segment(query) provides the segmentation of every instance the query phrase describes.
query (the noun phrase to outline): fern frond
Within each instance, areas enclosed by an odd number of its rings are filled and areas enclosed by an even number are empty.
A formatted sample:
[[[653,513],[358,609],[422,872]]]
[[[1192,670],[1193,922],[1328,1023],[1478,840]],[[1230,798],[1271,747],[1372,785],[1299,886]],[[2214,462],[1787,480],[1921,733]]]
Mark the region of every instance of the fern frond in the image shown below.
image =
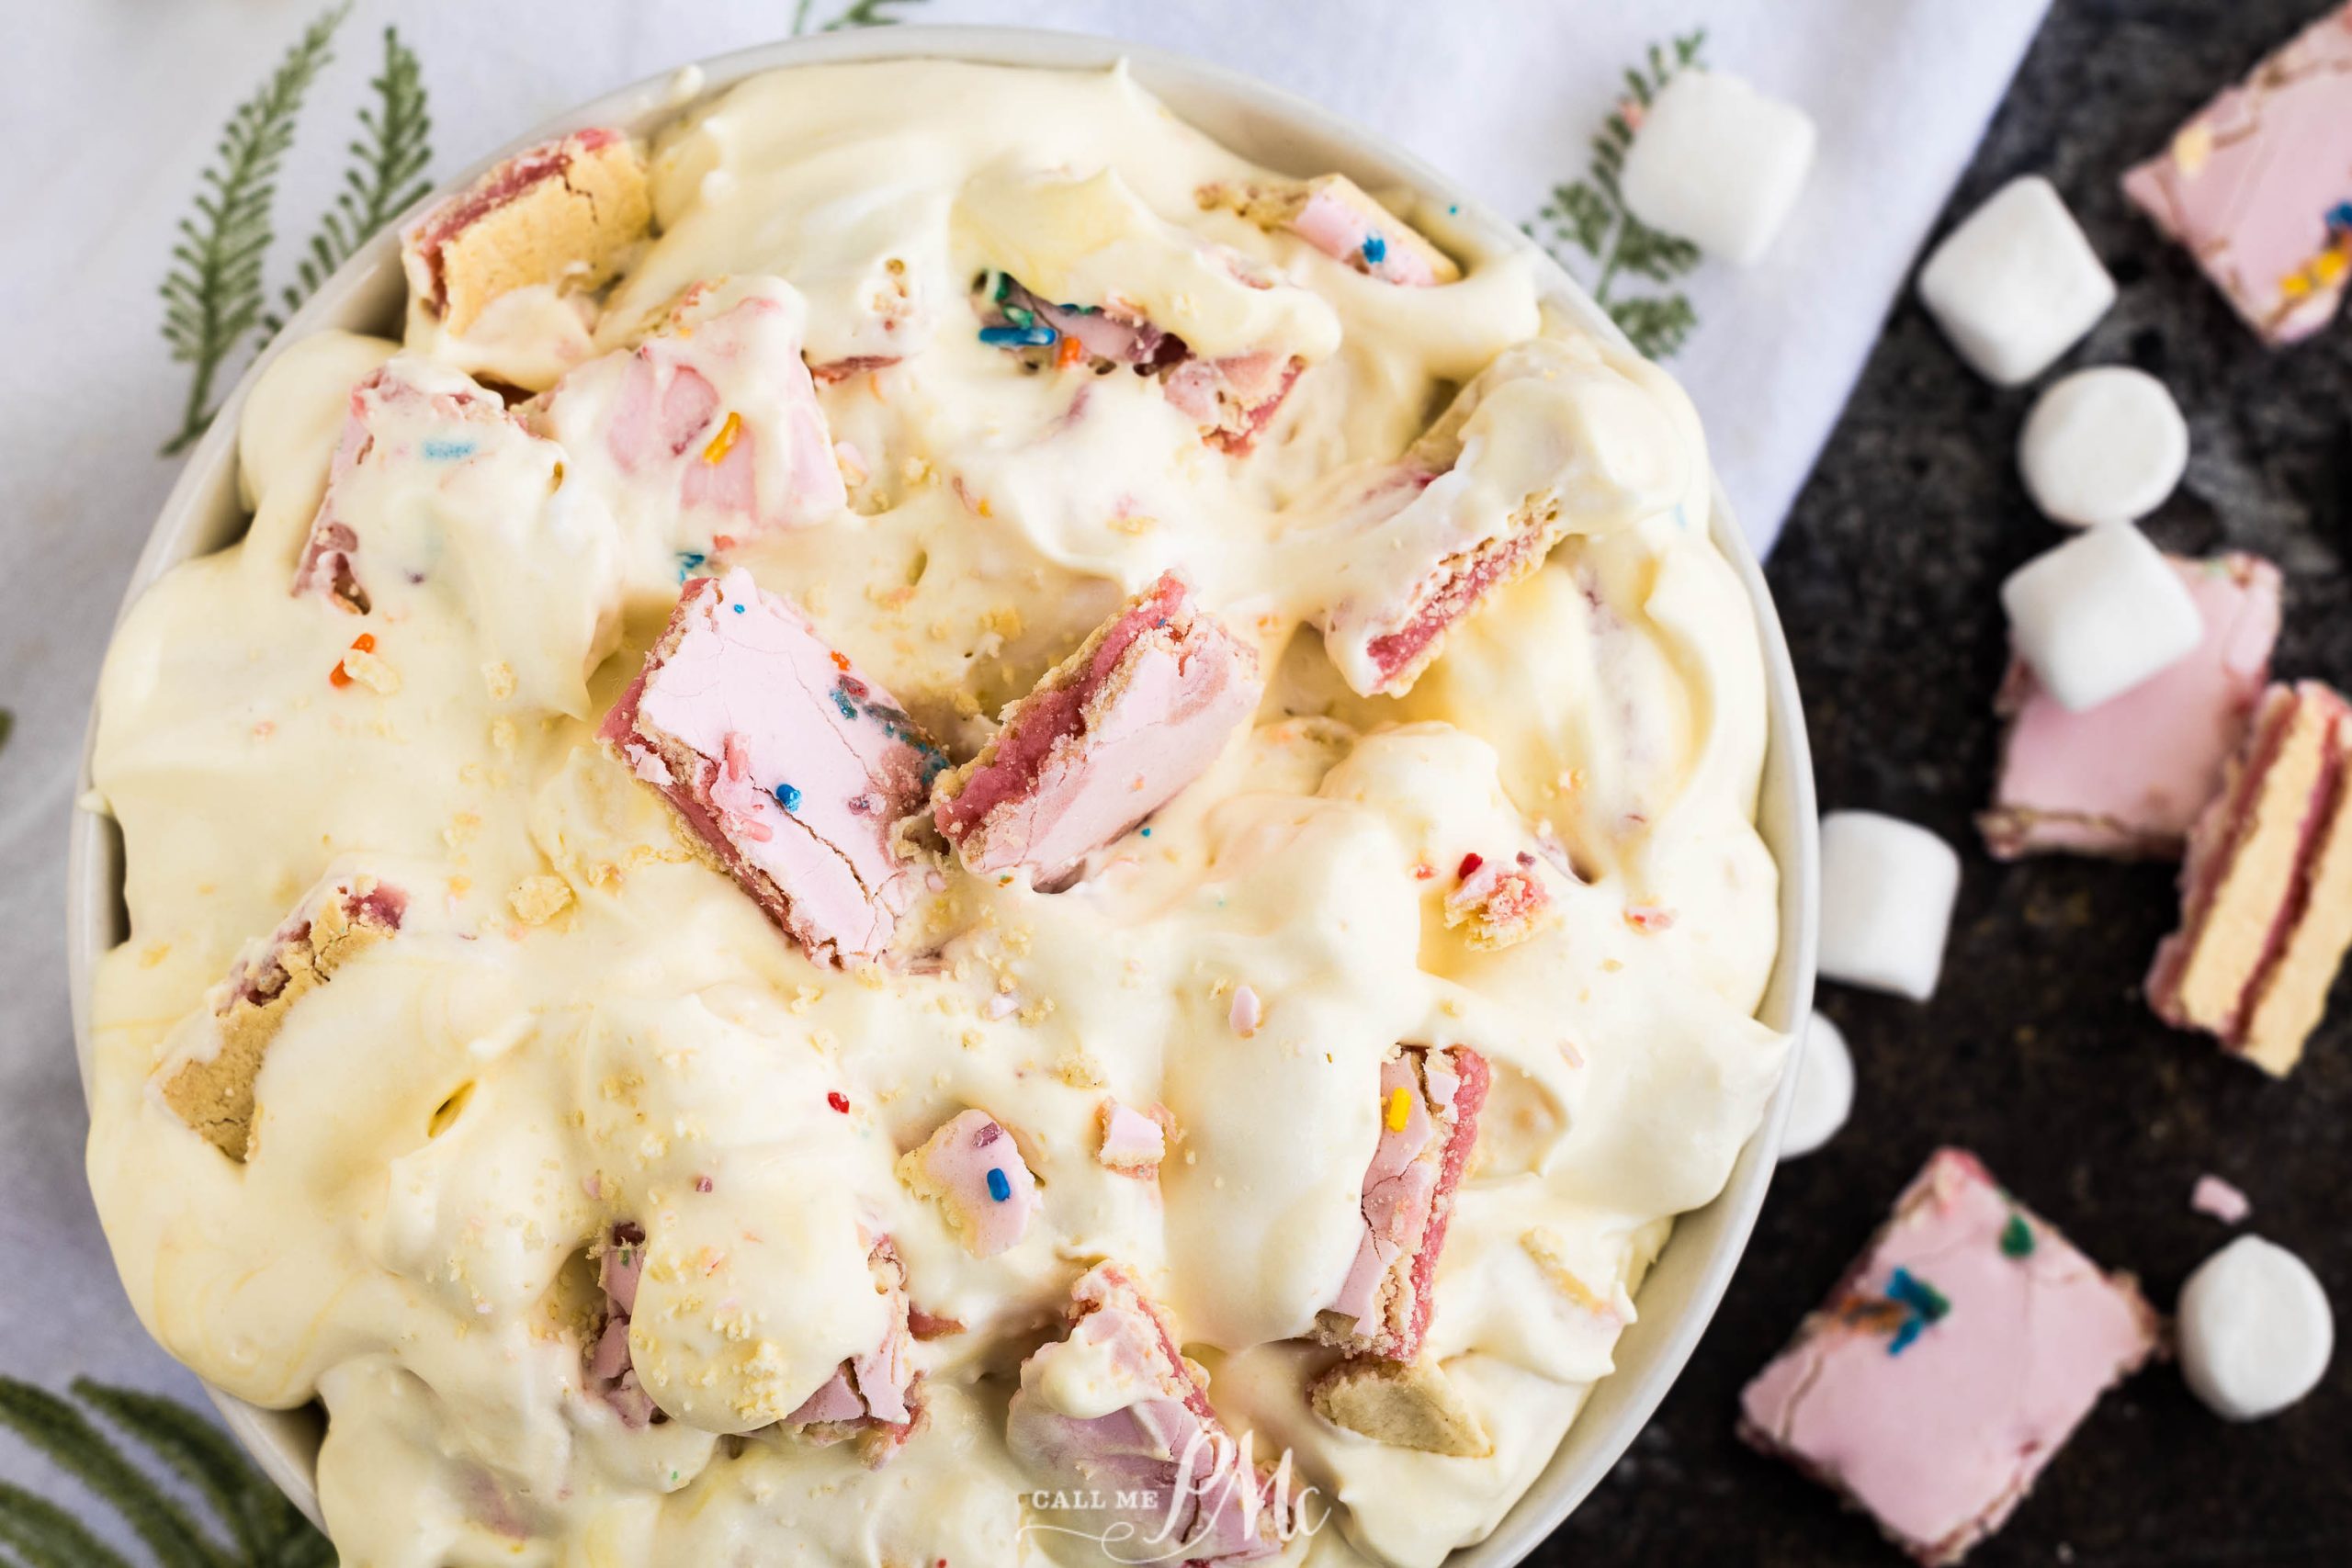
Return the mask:
[[[0,1424],[11,1427],[28,1443],[112,1506],[153,1553],[161,1568],[234,1568],[234,1559],[205,1534],[179,1504],[147,1474],[130,1462],[111,1441],[67,1402],[34,1385],[0,1375]]]
[[[1623,299],[1607,305],[1608,313],[1640,353],[1650,359],[1662,359],[1679,352],[1696,324],[1696,314],[1686,297],[1677,294],[1660,297]]]
[[[893,10],[922,4],[925,0],[854,0],[840,15],[824,24],[822,31],[831,32],[861,28],[896,25],[902,17],[889,14]]]
[[[194,366],[179,433],[163,448],[168,456],[193,443],[211,419],[213,388],[224,366],[260,319],[264,302],[260,259],[268,243],[277,175],[308,90],[332,57],[330,42],[350,7],[347,1],[316,19],[289,50],[259,90],[232,113],[216,149],[217,163],[202,172],[193,216],[181,219],[172,255],[175,264],[162,288],[167,305],[163,332],[174,360]]]
[[[274,336],[295,310],[367,241],[431,188],[422,175],[430,160],[428,97],[417,56],[400,39],[394,26],[384,28],[382,71],[369,82],[375,100],[358,112],[360,133],[346,148],[353,162],[345,171],[343,186],[298,263],[295,281],[281,288],[278,310],[262,318],[266,334]]]
[[[13,711],[0,707],[0,750],[4,750],[13,729],[14,722]]]
[[[23,1568],[130,1568],[129,1563],[64,1510],[34,1495],[5,1482],[0,1482],[0,1546],[7,1549],[11,1563],[20,1562]]]
[[[307,1532],[309,1525],[220,1428],[198,1413],[177,1402],[141,1391],[109,1386],[82,1377],[71,1386],[75,1396],[157,1458],[198,1491],[234,1536],[243,1562],[258,1567],[275,1562],[281,1543],[293,1529]]]

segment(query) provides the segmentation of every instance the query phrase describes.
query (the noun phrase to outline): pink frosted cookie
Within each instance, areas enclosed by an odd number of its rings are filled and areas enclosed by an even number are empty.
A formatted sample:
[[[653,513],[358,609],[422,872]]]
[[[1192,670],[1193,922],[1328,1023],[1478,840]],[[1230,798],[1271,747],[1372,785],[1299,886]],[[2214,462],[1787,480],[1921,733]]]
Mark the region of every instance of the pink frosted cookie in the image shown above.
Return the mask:
[[[2352,792],[2346,789],[2347,760],[2352,758],[2352,713],[2339,694],[2316,682],[2270,687],[2223,788],[2195,825],[2181,875],[2181,928],[2161,944],[2145,986],[2152,1008],[2175,1027],[2203,1030],[2274,1076],[2290,1071],[2319,1019],[2352,935]]]
[[[915,875],[889,841],[895,823],[918,808],[942,760],[891,697],[842,655],[828,648],[797,605],[762,590],[740,568],[722,579],[696,578],[686,583],[666,631],[600,728],[599,737],[637,775],[673,805],[710,857],[820,963],[871,959],[883,953],[915,893]]]
[[[823,522],[847,506],[847,491],[802,350],[805,307],[797,292],[777,279],[754,277],[695,286],[682,296],[660,327],[631,349],[605,355],[570,372],[532,411],[536,423],[576,454],[592,454],[613,466],[620,488],[643,487],[660,511],[675,513],[700,542]]]
[[[584,1357],[587,1389],[613,1409],[626,1427],[639,1428],[667,1419],[642,1387],[633,1369],[628,1335],[638,1290],[644,1268],[646,1235],[639,1225],[623,1221],[609,1227],[598,1262],[598,1285],[603,1296],[600,1323],[589,1338]]]
[[[823,1445],[853,1438],[867,1464],[879,1466],[901,1450],[922,1422],[922,1404],[910,1359],[910,1308],[905,1287],[905,1269],[889,1238],[876,1242],[868,1258],[877,1293],[885,1295],[890,1316],[883,1337],[873,1350],[845,1360],[833,1377],[784,1419],[805,1438]]]
[[[2280,577],[2275,566],[2258,557],[2234,552],[2208,561],[2172,558],[2204,621],[2204,639],[2193,653],[2120,696],[2087,710],[2068,711],[2046,693],[2023,660],[2014,660],[1996,706],[2010,721],[1993,806],[1978,820],[1989,850],[1998,859],[2057,852],[2130,858],[2176,855],[2202,809],[2220,793],[2226,762],[2241,741],[2264,685],[2279,624]]]
[[[1193,1567],[1258,1561],[1276,1555],[1297,1524],[1295,1505],[1268,1469],[1229,1434],[1206,1398],[1204,1376],[1183,1358],[1167,1319],[1122,1267],[1106,1261],[1090,1270],[1074,1284],[1068,1337],[1039,1348],[1021,1367],[1021,1388],[1011,1400],[1006,1434],[1012,1452],[1033,1474],[1058,1489],[1099,1495],[1104,1505],[1083,1515],[1089,1534],[1123,1528],[1164,1554],[1154,1560]]]
[[[1100,374],[1122,367],[1160,379],[1168,401],[1194,419],[1205,443],[1236,456],[1246,455],[1305,368],[1304,358],[1271,350],[1205,359],[1194,355],[1182,339],[1115,305],[1058,304],[1034,294],[1007,273],[991,274],[975,303],[982,318],[981,343],[1023,355],[1035,364],[1065,370],[1080,367]],[[1235,254],[1229,263],[1252,287],[1272,286],[1243,273],[1247,260]]]
[[[1184,581],[1170,571],[1127,604],[1004,714],[1002,727],[974,761],[941,777],[934,791],[933,819],[972,873],[990,874],[1028,868],[1041,885],[1053,883],[1161,807],[1205,771],[1255,709],[1261,691],[1254,652],[1195,604]]]
[[[1446,926],[1464,929],[1469,945],[1487,951],[1510,947],[1533,936],[1555,917],[1552,898],[1536,868],[1535,856],[1523,851],[1510,858],[1488,858],[1474,852],[1464,856],[1457,868],[1457,885],[1444,898],[1443,910]]]
[[[1941,1149],[1897,1201],[1893,1216],[1824,1307],[1808,1316],[1787,1348],[1749,1383],[1742,1397],[1742,1436],[1759,1449],[1784,1458],[1871,1515],[1891,1540],[1924,1564],[1953,1563],[2003,1523],[2105,1390],[2142,1365],[2157,1348],[2157,1320],[2130,1277],[2105,1274],[2044,1222],[2015,1202],[1971,1154]]]
[[[1405,1361],[1417,1357],[1434,1305],[1434,1278],[1459,1184],[1476,1137],[1478,1117],[1490,1077],[1484,1057],[1468,1047],[1401,1046],[1381,1069],[1380,1135],[1362,1187],[1363,1235],[1355,1259],[1330,1305],[1319,1314],[1315,1337],[1350,1351]]]
[[[289,1009],[327,983],[344,964],[399,931],[409,903],[406,892],[363,872],[331,876],[311,890],[270,936],[245,947],[223,984],[214,989],[193,1041],[176,1047],[156,1071],[162,1100],[175,1114],[233,1161],[247,1161],[257,1145],[255,1079]]]
[[[1120,1174],[1147,1179],[1154,1177],[1166,1154],[1167,1135],[1163,1111],[1148,1115],[1131,1109],[1114,1099],[1104,1099],[1098,1107],[1098,1163]]]
[[[901,1180],[917,1195],[935,1201],[960,1241],[975,1257],[990,1258],[1018,1244],[1043,1206],[1035,1179],[1007,1130],[985,1111],[967,1109],[938,1128],[925,1143],[902,1156],[898,1167]]]
[[[1285,229],[1327,255],[1382,282],[1407,287],[1428,287],[1459,280],[1462,272],[1454,262],[1343,175],[1329,174],[1306,181],[1205,185],[1195,195],[1203,209],[1229,209],[1269,232]]]
[[[402,262],[413,297],[453,333],[464,334],[490,302],[509,290],[536,284],[591,289],[612,276],[627,247],[647,235],[652,219],[643,160],[623,132],[594,127],[526,150],[499,164],[469,187],[424,213],[402,232]]]
[[[394,358],[358,383],[351,392],[348,412],[331,465],[328,484],[301,553],[292,586],[295,595],[318,594],[354,613],[367,614],[372,604],[359,573],[362,537],[349,516],[348,498],[365,472],[405,466],[450,475],[496,445],[532,440],[508,413],[503,401],[463,376],[407,358]]]
[[[2224,90],[2176,133],[2167,151],[2126,174],[2123,189],[2166,233],[2188,250],[2242,317],[2267,342],[2282,344],[2312,334],[2334,318],[2352,266],[2352,4],[2325,15],[2261,62],[2243,83]]]

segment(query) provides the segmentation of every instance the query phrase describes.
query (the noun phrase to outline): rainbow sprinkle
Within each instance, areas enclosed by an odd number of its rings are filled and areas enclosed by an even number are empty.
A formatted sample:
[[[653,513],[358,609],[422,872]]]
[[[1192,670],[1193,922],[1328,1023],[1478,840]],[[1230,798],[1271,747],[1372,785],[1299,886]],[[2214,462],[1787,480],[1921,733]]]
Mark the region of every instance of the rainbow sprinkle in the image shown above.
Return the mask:
[[[1047,346],[1056,343],[1060,335],[1052,326],[1034,322],[1029,325],[986,326],[978,330],[978,337],[982,344],[989,346],[1013,348]]]
[[[1884,1293],[1888,1301],[1905,1311],[1903,1321],[1889,1345],[1889,1355],[1899,1355],[1917,1340],[1925,1328],[1947,1316],[1951,1309],[1950,1300],[1929,1284],[1913,1276],[1905,1268],[1894,1269]]]
[[[429,460],[442,461],[460,459],[473,455],[478,446],[472,439],[435,438],[425,439],[421,446],[422,455]]]
[[[2030,1256],[2036,1250],[2037,1241],[2030,1224],[2022,1214],[2013,1214],[2000,1233],[1999,1247],[2004,1256],[2013,1259],[2021,1259]]]
[[[729,411],[718,433],[706,446],[701,455],[706,465],[717,466],[725,460],[736,442],[741,427],[741,421],[739,413]]]
[[[1365,238],[1361,247],[1361,255],[1367,266],[1376,267],[1385,261],[1387,252],[1387,243],[1384,235],[1374,232]]]
[[[1387,1100],[1385,1122],[1387,1130],[1393,1133],[1402,1133],[1408,1122],[1411,1106],[1411,1096],[1406,1089],[1400,1087],[1392,1090]]]
[[[788,813],[797,813],[803,799],[803,792],[789,783],[779,783],[772,792],[780,806]]]
[[[987,1174],[987,1188],[990,1197],[994,1201],[1004,1202],[1010,1200],[1012,1193],[1011,1184],[1005,1172],[1001,1168],[991,1168]]]

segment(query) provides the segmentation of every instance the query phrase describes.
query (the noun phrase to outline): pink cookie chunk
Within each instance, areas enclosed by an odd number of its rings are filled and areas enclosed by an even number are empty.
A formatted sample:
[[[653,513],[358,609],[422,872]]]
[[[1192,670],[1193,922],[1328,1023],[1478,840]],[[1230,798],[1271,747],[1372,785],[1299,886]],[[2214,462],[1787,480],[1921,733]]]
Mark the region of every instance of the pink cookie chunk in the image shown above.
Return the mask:
[[[1101,1495],[1105,1506],[1082,1515],[1089,1534],[1127,1525],[1136,1541],[1165,1553],[1152,1560],[1196,1568],[1272,1558],[1298,1526],[1295,1506],[1277,1473],[1256,1462],[1246,1441],[1237,1443],[1207,1400],[1202,1376],[1185,1359],[1165,1316],[1119,1264],[1096,1265],[1073,1286],[1069,1335],[1040,1348],[1021,1367],[1021,1388],[1011,1400],[1006,1435],[1012,1455],[1037,1478],[1058,1489]]]
[[[1018,1244],[1044,1206],[1034,1177],[1006,1129],[982,1110],[966,1110],[939,1127],[925,1143],[900,1158],[899,1173],[911,1190],[937,1201],[959,1239],[975,1257],[990,1258]]]
[[[2227,783],[2193,829],[2181,874],[2181,928],[2161,943],[2145,987],[2151,1006],[2168,1024],[2211,1032],[2229,1049],[2276,1076],[2290,1072],[2322,1015],[2352,934],[2352,709],[2343,696],[2318,682],[2274,686],[2264,695],[2250,735],[2231,766]]]
[[[2280,619],[2280,576],[2274,565],[2256,556],[2233,553],[2207,561],[2173,559],[2204,619],[2205,639],[2192,654],[2122,695],[2086,711],[2069,712],[2046,694],[2022,660],[2013,660],[1996,708],[2010,721],[1994,806],[1978,819],[1988,848],[1997,859],[2056,852],[2130,858],[2177,855],[2199,814],[2220,793],[2228,759],[2237,750],[2265,683]]]
[[[2131,170],[2122,181],[2125,192],[2165,232],[2188,250],[2241,316],[2268,343],[2284,344],[2312,334],[2335,317],[2352,266],[2352,4],[2328,13],[2260,63],[2243,83],[2224,90],[2176,133],[2167,151]]]
[[[801,358],[803,306],[787,287],[773,279],[749,278],[720,285],[700,284],[685,292],[661,327],[631,349],[606,355],[571,372],[533,411],[536,422],[575,451],[595,449],[617,469],[622,483],[645,486],[669,503],[699,541],[813,525],[837,515],[848,503],[846,489],[810,371]]]
[[[1319,1315],[1315,1337],[1353,1352],[1408,1362],[1417,1357],[1434,1305],[1434,1278],[1458,1187],[1476,1137],[1478,1116],[1488,1089],[1489,1070],[1482,1055],[1467,1047],[1402,1046],[1382,1067],[1380,1136],[1361,1189],[1363,1235],[1357,1254],[1330,1306]]]
[[[396,357],[359,382],[350,395],[348,412],[331,465],[328,484],[301,553],[292,586],[295,595],[317,594],[353,613],[368,614],[372,601],[358,574],[362,538],[348,513],[349,491],[364,469],[405,466],[447,472],[481,457],[495,443],[530,440],[497,398],[461,376],[432,370],[413,360]]]
[[[590,1337],[586,1352],[585,1376],[589,1390],[615,1411],[625,1427],[639,1428],[666,1419],[639,1382],[633,1368],[628,1338],[630,1321],[645,1260],[645,1232],[634,1223],[623,1222],[610,1227],[599,1262],[598,1283],[604,1297],[601,1325]]]
[[[857,1442],[866,1463],[877,1466],[895,1455],[918,1428],[922,1412],[911,1359],[911,1313],[905,1287],[905,1269],[889,1238],[876,1242],[868,1258],[877,1292],[886,1297],[891,1320],[876,1348],[845,1360],[833,1377],[784,1419],[806,1438],[824,1445],[850,1438]]]
[[[1491,951],[1513,946],[1537,933],[1556,916],[1552,897],[1538,871],[1534,854],[1522,851],[1509,858],[1467,854],[1457,867],[1458,884],[1443,899],[1444,920],[1449,928],[1464,928],[1465,940],[1474,947]]]
[[[2157,1320],[2129,1276],[2106,1275],[2043,1221],[2011,1200],[1973,1156],[1952,1149],[1939,1150],[1897,1201],[1893,1216],[1826,1303],[1805,1320],[1789,1347],[1746,1388],[1741,1435],[1840,1492],[1921,1563],[1951,1564],[1999,1528],[2105,1391],[2143,1363],[2157,1348]]]
[[[820,962],[872,959],[884,952],[915,893],[915,875],[890,843],[894,823],[919,808],[940,758],[887,692],[823,642],[797,605],[758,588],[740,568],[722,579],[696,578],[685,585],[666,631],[599,729],[600,739],[675,807],[705,849],[782,928]]]
[[[1168,401],[1196,421],[1203,442],[1235,456],[1246,456],[1305,369],[1304,358],[1272,349],[1206,359],[1193,354],[1185,342],[1138,315],[1112,304],[1097,307],[1047,300],[1001,273],[989,294],[975,302],[982,316],[982,341],[1029,356],[1033,362],[1065,370],[1082,367],[1094,374],[1123,367],[1160,379]],[[1272,286],[1249,273],[1247,259],[1235,254],[1229,262],[1238,276],[1256,287]]]
[[[1098,1108],[1098,1161],[1104,1167],[1121,1174],[1149,1179],[1165,1157],[1167,1139],[1163,1111],[1150,1116],[1131,1109],[1112,1099],[1105,1099]]]
[[[1187,583],[1170,571],[1125,606],[1004,714],[1002,728],[972,762],[942,777],[934,792],[933,819],[972,873],[988,875],[1026,867],[1042,885],[1056,882],[1164,805],[1205,771],[1255,710],[1261,690],[1254,652],[1193,602]]]
[[[1369,276],[1395,286],[1424,288],[1460,279],[1459,265],[1343,175],[1329,174],[1303,182],[1254,183],[1241,186],[1210,185],[1196,193],[1204,209],[1228,209],[1270,231],[1287,229],[1321,253]]]
[[[2251,1214],[2252,1203],[2243,1191],[2223,1179],[2209,1173],[2200,1176],[2193,1187],[2190,1201],[2192,1210],[2230,1224],[2240,1224]]]

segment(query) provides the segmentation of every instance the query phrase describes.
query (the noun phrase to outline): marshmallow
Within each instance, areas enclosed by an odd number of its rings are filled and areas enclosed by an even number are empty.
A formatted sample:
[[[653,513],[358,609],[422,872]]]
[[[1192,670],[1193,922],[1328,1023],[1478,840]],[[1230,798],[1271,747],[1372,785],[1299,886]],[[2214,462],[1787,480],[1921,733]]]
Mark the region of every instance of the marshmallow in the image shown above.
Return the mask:
[[[2027,486],[2039,508],[2055,521],[2080,525],[2134,521],[2155,510],[2169,496],[2186,470],[2188,430],[2178,406],[2163,383],[2144,372],[2129,367],[2107,367],[2076,372],[2054,383],[2038,399],[2022,430],[2018,461]]]
[[[2031,560],[2010,576],[2000,590],[2016,651],[2055,701],[2071,712],[2088,710],[2122,694],[2192,653],[2204,637],[2202,617],[2188,587],[2158,550],[2129,523],[2112,523],[2095,527]]]
[[[2250,1234],[2238,1237],[2199,1266],[2183,1287],[2178,1307],[2177,1348],[2185,1377],[2198,1397],[2227,1420],[2248,1421],[2272,1415],[2300,1401],[2316,1385],[2329,1362],[2333,1341],[2332,1311],[2320,1282],[2300,1257]]]
[[[1917,285],[1920,298],[1962,356],[1979,373],[1997,385],[2015,386],[2032,379],[2080,340],[2114,302],[2117,288],[2056,191],[2045,178],[2026,175],[2007,184],[1940,243],[1921,271]]]
[[[1812,165],[1816,141],[1815,126],[1801,110],[1766,96],[1738,77],[1692,67],[1679,73],[1644,110],[1635,140],[1625,160],[1619,186],[1627,209],[1642,223],[1693,242],[1707,253],[1744,267],[1759,259],[1781,226]]]
[[[1924,1001],[1935,991],[1960,877],[1957,853],[1933,832],[1896,818],[1869,812],[1844,811],[1823,818],[1820,832],[1821,889],[1819,973],[1827,977]]]
[[[1815,1011],[1808,1021],[1801,1050],[1789,1069],[1795,1074],[1792,1100],[1778,1157],[1784,1162],[1814,1152],[1827,1143],[1845,1124],[1851,1108],[1855,1086],[1855,1073],[1850,1053],[1840,1030],[1827,1018]]]

